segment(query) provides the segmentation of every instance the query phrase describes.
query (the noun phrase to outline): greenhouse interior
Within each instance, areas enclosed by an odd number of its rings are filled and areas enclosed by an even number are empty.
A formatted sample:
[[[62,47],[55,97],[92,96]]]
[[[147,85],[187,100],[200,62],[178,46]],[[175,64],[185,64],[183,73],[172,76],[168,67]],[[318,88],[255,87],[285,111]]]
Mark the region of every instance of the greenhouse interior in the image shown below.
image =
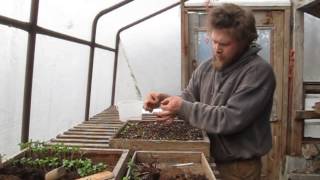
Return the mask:
[[[252,179],[271,180],[320,180],[320,172],[320,50],[320,0],[103,0],[0,0],[0,128],[0,179],[119,179],[123,180],[136,179],[200,179],[220,180],[249,179],[249,170],[258,174]],[[256,37],[251,40],[248,23],[252,23]],[[242,19],[251,17],[255,20],[248,22]],[[231,75],[226,77],[231,70]]]

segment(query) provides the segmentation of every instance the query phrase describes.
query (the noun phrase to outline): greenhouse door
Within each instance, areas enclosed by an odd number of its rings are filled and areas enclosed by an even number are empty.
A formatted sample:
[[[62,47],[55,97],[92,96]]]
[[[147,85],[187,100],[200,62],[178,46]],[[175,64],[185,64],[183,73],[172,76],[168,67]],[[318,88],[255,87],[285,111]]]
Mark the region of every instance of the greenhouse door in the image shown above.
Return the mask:
[[[289,49],[289,22],[290,8],[283,8],[279,10],[270,9],[252,8],[256,19],[256,22],[259,35],[258,42],[263,48],[259,53],[263,58],[271,64],[276,75],[277,86],[274,97],[274,101],[272,113],[270,121],[272,127],[273,145],[272,149],[263,159],[263,165],[262,180],[276,180],[280,178],[286,146],[287,108],[287,86],[288,72],[287,68]],[[182,27],[183,40],[182,71],[182,87],[186,86],[193,71],[199,63],[208,59],[212,56],[211,43],[206,34],[205,22],[206,12],[205,10],[201,11],[198,9],[185,8]]]

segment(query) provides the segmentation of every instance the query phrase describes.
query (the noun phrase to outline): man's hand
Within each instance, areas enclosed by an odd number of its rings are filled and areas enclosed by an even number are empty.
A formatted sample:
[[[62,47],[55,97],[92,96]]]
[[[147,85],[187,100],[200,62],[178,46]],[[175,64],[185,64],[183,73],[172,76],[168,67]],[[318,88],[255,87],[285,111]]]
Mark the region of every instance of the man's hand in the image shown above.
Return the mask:
[[[156,108],[160,106],[161,96],[161,94],[156,92],[153,92],[149,93],[146,97],[144,102],[144,106],[143,106],[145,110],[152,112],[154,108]]]
[[[153,113],[159,117],[158,121],[159,120],[164,121],[173,121],[173,120],[176,116],[177,111],[181,108],[182,100],[182,98],[177,96],[172,96],[167,98],[162,101],[160,107],[162,110],[161,112]]]

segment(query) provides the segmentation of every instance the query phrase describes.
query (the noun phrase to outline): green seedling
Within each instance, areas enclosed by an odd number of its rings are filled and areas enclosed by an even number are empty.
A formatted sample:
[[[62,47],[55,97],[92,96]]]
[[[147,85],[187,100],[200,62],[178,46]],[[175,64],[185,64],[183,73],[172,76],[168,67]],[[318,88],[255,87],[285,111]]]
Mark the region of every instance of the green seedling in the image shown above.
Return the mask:
[[[26,143],[19,143],[21,149],[27,149],[25,156],[19,159],[12,161],[12,165],[15,166],[25,167],[32,168],[38,168],[43,170],[46,172],[49,170],[62,166],[66,168],[67,170],[72,171],[77,171],[81,177],[90,175],[99,172],[103,170],[108,166],[102,163],[97,164],[93,164],[90,159],[82,159],[85,153],[81,152],[79,147],[68,147],[61,143],[50,146],[46,146],[44,142],[36,141],[31,141]],[[75,158],[76,154],[79,154],[79,158]]]

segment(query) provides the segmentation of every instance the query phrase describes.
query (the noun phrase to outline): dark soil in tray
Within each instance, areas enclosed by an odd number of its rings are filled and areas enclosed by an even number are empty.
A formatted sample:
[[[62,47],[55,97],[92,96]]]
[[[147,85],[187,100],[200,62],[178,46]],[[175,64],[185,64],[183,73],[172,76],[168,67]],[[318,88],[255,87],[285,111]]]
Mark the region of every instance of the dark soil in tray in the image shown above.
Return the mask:
[[[13,166],[9,167],[5,167],[1,169],[0,170],[0,180],[44,180],[45,178],[46,171],[42,170],[43,169],[32,168],[20,167]],[[79,178],[81,177],[75,172],[71,171],[64,175],[63,177],[59,178],[59,180],[67,180]]]
[[[179,174],[181,175],[177,175],[174,177],[170,177],[166,180],[208,180],[204,175],[196,174]]]
[[[0,180],[11,180],[9,179],[16,180],[24,179],[27,180],[40,180],[44,179],[45,173],[45,172],[39,169],[31,168],[26,168],[10,167],[7,167],[0,169]]]
[[[174,121],[170,124],[161,122],[153,121],[141,121],[137,122],[129,121],[121,130],[116,136],[115,138],[134,139],[160,140],[203,140],[203,138],[202,131],[187,124],[182,121]]]

